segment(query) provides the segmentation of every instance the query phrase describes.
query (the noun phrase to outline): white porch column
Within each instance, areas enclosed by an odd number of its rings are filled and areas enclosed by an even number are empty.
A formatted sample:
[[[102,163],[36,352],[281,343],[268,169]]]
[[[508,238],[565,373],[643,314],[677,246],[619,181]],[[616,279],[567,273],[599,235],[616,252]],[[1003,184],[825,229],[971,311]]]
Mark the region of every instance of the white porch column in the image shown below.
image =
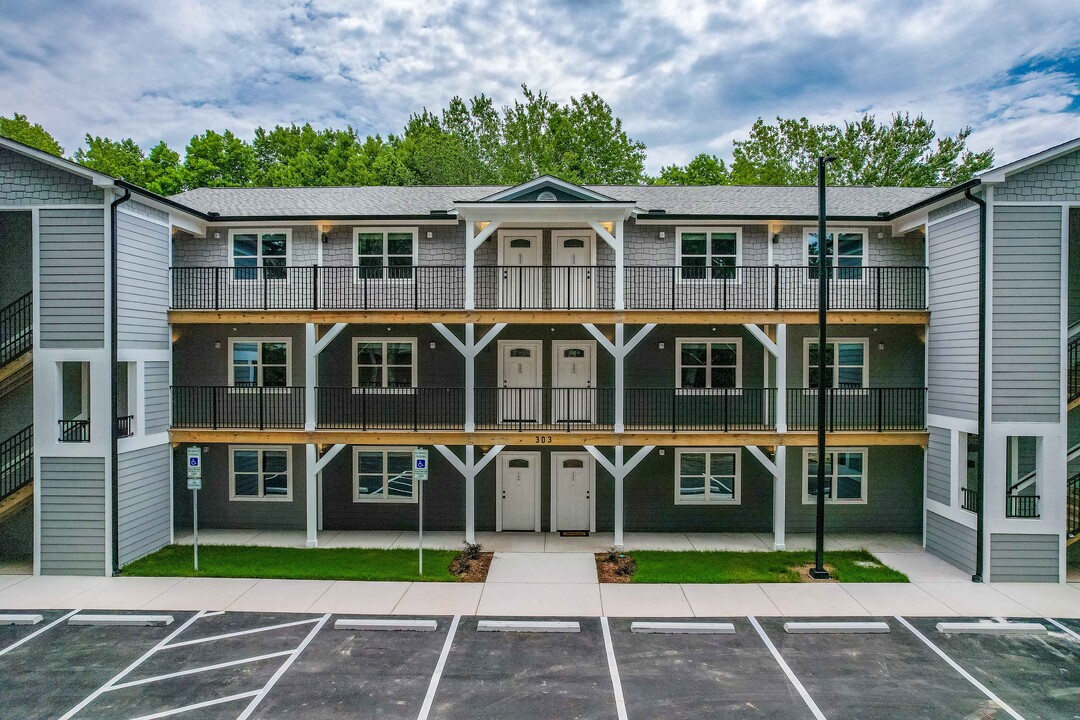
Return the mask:
[[[469,544],[475,543],[475,450],[472,444],[465,446],[465,464],[468,471],[464,474],[465,486],[465,542]]]
[[[475,324],[467,323],[464,328],[466,353],[464,353],[465,373],[465,407],[464,430],[470,433],[475,431]]]
[[[625,348],[624,335],[625,329],[623,323],[616,323],[614,330],[614,346],[617,350],[614,354],[614,374],[615,388],[614,411],[614,433],[623,433],[625,429]]]
[[[615,465],[618,470],[614,477],[614,545],[620,547],[624,546],[624,482],[625,478],[624,461],[624,448],[620,446],[615,446]]]
[[[316,325],[312,323],[306,323],[305,328],[305,387],[304,391],[305,411],[305,430],[309,432],[316,430],[316,394],[318,355],[316,335]]]
[[[615,266],[614,309],[618,311],[625,309],[625,258],[623,237],[624,227],[624,222],[620,220],[615,223],[614,229],[615,231],[615,242],[614,246]]]
[[[318,547],[318,507],[317,454],[316,445],[309,442],[306,446],[306,462],[305,466],[306,472],[305,497],[306,519],[306,545],[310,548]]]
[[[778,433],[787,433],[787,360],[788,356],[787,341],[787,329],[786,324],[777,324],[776,329],[776,399],[775,403],[776,413],[776,428]]]
[[[474,239],[474,224],[470,216],[465,217],[465,246],[464,310],[475,310],[475,262]]]
[[[787,447],[781,445],[776,448],[774,459],[776,468],[773,484],[773,520],[774,550],[783,551],[786,547],[786,456]]]

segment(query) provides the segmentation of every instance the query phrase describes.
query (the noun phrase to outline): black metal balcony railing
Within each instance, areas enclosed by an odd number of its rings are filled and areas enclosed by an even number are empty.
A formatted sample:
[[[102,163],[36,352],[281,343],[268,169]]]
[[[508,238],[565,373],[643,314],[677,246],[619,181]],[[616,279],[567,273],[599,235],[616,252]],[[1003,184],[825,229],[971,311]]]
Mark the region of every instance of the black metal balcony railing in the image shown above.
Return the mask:
[[[768,431],[775,427],[775,388],[716,389],[625,388],[624,427],[630,431]],[[370,430],[459,430],[464,427],[465,388],[384,388],[316,387],[316,421],[318,428]],[[475,422],[477,430],[560,431],[614,429],[615,393],[613,388],[481,388],[475,390]],[[210,386],[174,386],[173,391],[173,426],[177,428],[299,429],[305,425],[304,387],[269,388]],[[915,431],[925,429],[924,388],[870,388],[830,390],[829,431]],[[816,428],[816,395],[812,389],[789,389],[789,430],[804,431]]]
[[[830,388],[828,393],[826,420],[828,431],[920,431],[926,428],[925,388]],[[788,390],[788,426],[790,430],[813,430],[817,428],[818,416],[817,388],[794,388]]]
[[[431,266],[275,267],[172,267],[173,310],[463,310],[466,282],[464,266]],[[811,310],[817,308],[818,294],[816,268],[809,266],[746,266],[714,268],[645,265],[625,267],[625,308],[632,310]],[[475,303],[477,308],[515,310],[610,309],[615,307],[615,268],[611,266],[480,266],[474,268]],[[926,308],[926,267],[917,266],[834,268],[835,281],[830,284],[829,308],[835,310],[922,310]]]
[[[967,487],[961,487],[961,509],[972,512],[978,512],[980,492],[976,489]]]
[[[0,443],[0,500],[4,499],[31,482],[33,478],[33,425],[27,427]]]
[[[0,367],[31,349],[32,345],[32,293],[27,293],[6,306],[0,310]]]
[[[59,442],[71,443],[78,442],[90,442],[90,420],[59,420]]]
[[[1035,519],[1039,518],[1039,495],[1006,495],[1006,518],[1012,518]]]
[[[125,416],[116,417],[116,434],[118,438],[124,438],[131,437],[134,433],[135,424],[133,415],[129,415]]]

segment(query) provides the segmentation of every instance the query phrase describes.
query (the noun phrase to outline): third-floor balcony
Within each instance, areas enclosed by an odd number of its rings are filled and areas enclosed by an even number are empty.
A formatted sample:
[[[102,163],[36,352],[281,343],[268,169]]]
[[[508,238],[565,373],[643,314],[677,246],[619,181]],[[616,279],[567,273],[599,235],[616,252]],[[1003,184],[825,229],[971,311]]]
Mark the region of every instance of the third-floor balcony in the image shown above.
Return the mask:
[[[408,265],[400,266],[176,267],[172,269],[172,310],[455,311],[469,308],[486,310],[608,310],[620,307],[616,300],[620,280],[614,266],[475,266],[471,284],[464,266]],[[816,266],[626,266],[622,280],[623,307],[627,310],[654,311],[717,311],[734,310],[775,311],[812,310],[818,308],[819,282]],[[872,311],[920,311],[926,309],[926,268],[921,266],[832,267],[829,288],[829,310]],[[471,286],[472,302],[466,300]]]

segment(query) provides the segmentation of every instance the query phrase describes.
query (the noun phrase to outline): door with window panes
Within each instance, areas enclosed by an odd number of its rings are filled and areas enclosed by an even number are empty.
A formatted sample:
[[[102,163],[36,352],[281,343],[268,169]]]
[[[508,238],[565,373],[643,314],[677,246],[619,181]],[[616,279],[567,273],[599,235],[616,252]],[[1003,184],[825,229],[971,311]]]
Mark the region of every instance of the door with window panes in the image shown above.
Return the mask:
[[[298,388],[289,387],[289,342],[284,339],[252,340],[234,338],[230,343],[230,385],[224,398],[216,403],[217,421],[241,427],[290,427],[303,422],[303,413],[295,403]]]
[[[363,406],[357,410],[363,413],[367,426],[388,427],[413,427],[417,405],[414,398],[416,382],[415,373],[415,341],[402,339],[378,339],[356,338],[354,342],[354,386],[360,389],[358,398]]]

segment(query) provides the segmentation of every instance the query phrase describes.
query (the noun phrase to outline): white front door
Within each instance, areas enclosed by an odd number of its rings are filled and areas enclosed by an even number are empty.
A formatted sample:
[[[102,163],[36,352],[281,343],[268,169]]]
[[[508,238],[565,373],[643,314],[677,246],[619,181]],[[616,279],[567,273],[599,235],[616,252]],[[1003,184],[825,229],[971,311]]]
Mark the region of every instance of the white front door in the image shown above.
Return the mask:
[[[553,345],[553,389],[552,410],[554,422],[594,422],[596,397],[595,366],[595,341],[555,341]]]
[[[518,231],[512,230],[499,231],[499,309],[542,309],[543,282],[542,253],[542,233],[537,230]]]
[[[497,483],[499,495],[497,499],[497,530],[539,531],[540,453],[511,453],[503,452],[498,457],[498,472]]]
[[[594,307],[594,287],[593,252],[595,241],[592,231],[552,231],[552,258],[551,307],[567,309],[589,309]]]
[[[595,531],[594,512],[594,460],[586,453],[552,453],[553,474],[552,489],[553,494],[552,503],[553,512],[552,531]]]
[[[499,422],[541,422],[543,400],[542,377],[542,341],[499,341]]]

